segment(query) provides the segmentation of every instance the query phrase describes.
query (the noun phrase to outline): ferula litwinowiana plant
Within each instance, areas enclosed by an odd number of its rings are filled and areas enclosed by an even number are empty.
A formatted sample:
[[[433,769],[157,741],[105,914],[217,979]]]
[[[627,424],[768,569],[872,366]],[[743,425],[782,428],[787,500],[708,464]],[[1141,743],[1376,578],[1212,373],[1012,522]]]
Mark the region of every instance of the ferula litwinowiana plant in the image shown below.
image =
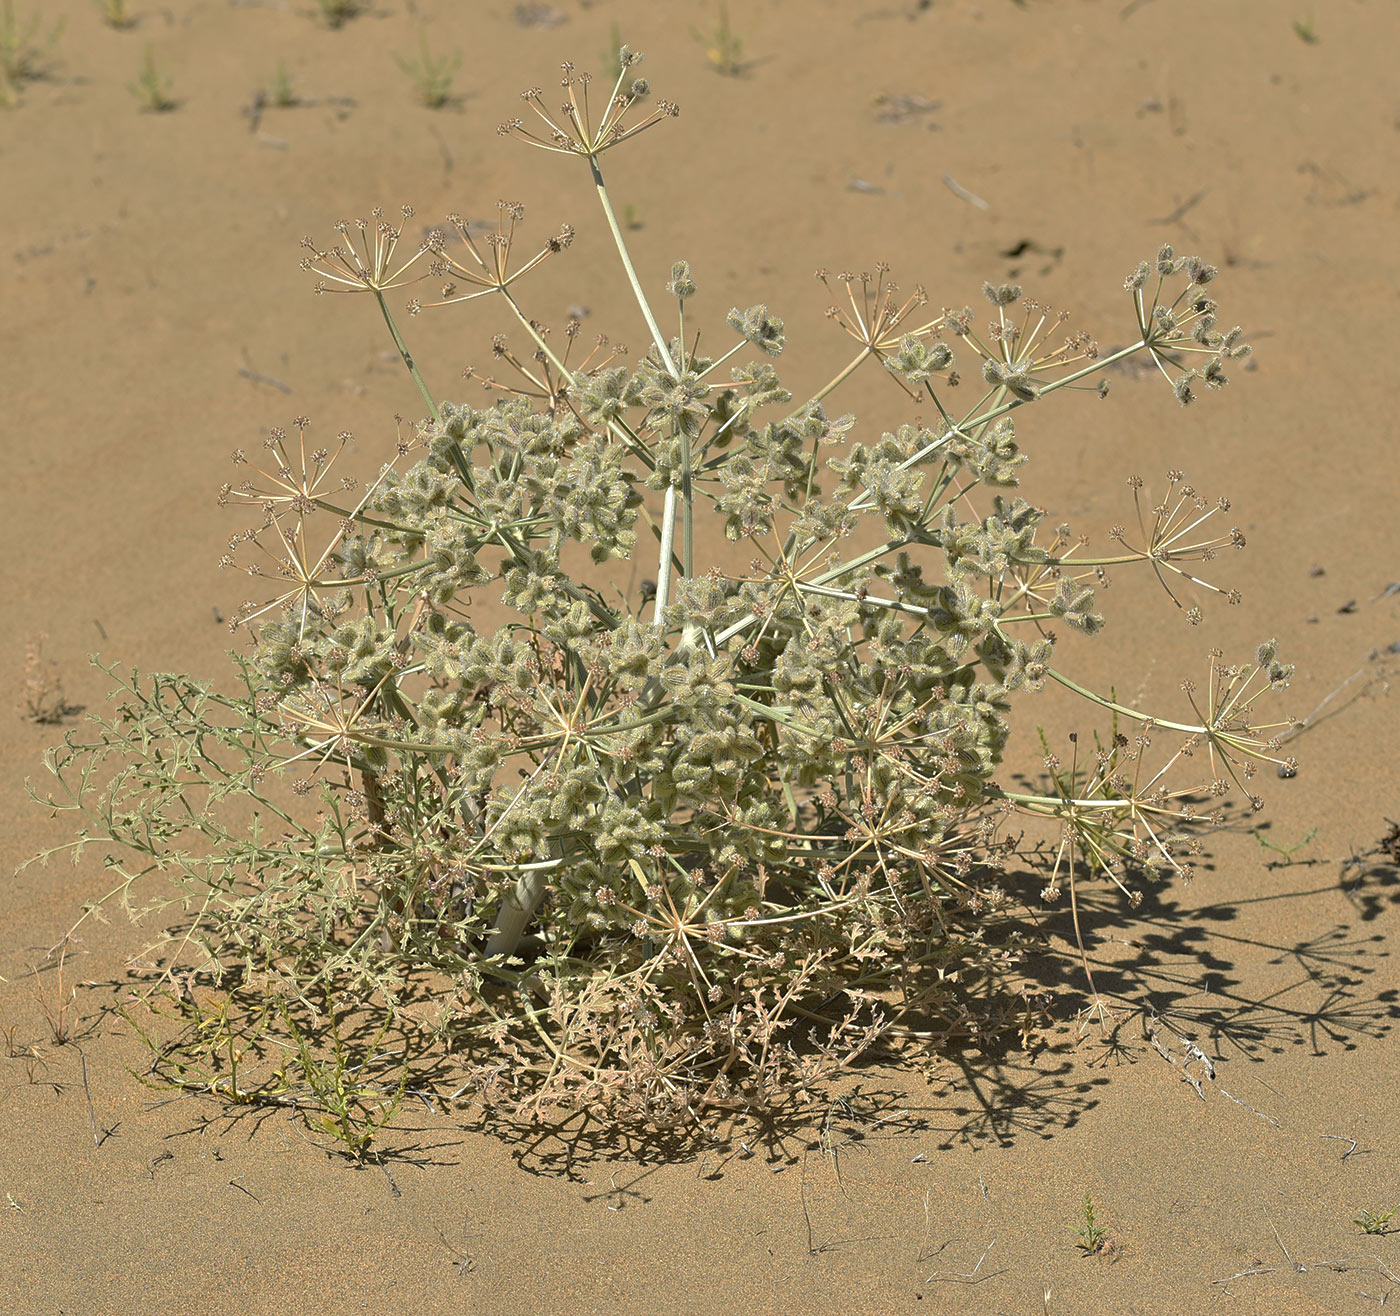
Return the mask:
[[[1110,355],[1013,285],[983,286],[989,308],[930,311],[923,289],[901,294],[887,273],[821,275],[836,300],[828,314],[856,343],[849,363],[814,396],[795,403],[773,364],[785,347],[784,321],[761,304],[728,312],[729,344],[699,352],[691,267],[676,261],[662,297],[634,268],[604,175],[605,154],[678,113],[632,73],[639,56],[623,47],[616,84],[601,91],[566,64],[562,114],[535,88],[500,131],[588,170],[649,343],[634,362],[603,339],[583,356],[577,322],[553,339],[517,298],[524,275],[571,244],[568,226],[521,255],[523,209],[503,202],[491,234],[450,216],[458,241],[408,239],[412,211],[339,225],[335,244],[304,243],[317,292],[362,294],[377,306],[422,398],[424,418],[399,434],[392,461],[363,487],[335,470],[348,434],[319,443],[304,417],[245,455],[220,500],[248,517],[224,560],[260,590],[235,620],[253,633],[237,698],[180,676],[120,677],[119,714],[52,755],[51,767],[96,834],[138,853],[113,895],[174,876],[187,913],[166,942],[164,965],[191,991],[225,993],[266,1024],[269,1000],[356,999],[441,1043],[475,1098],[517,1115],[570,1106],[633,1121],[698,1121],[800,1101],[879,1042],[932,1045],[1013,1025],[997,984],[1012,984],[1022,934],[1005,874],[1004,820],[1019,809],[1057,822],[1062,838],[1044,897],[1093,877],[1134,892],[1155,876],[1189,873],[1194,837],[1222,798],[1280,752],[1256,705],[1290,678],[1271,641],[1238,666],[1217,654],[1179,721],[1151,716],[1084,687],[1055,665],[1055,628],[1099,632],[1094,590],[1111,566],[1145,567],[1194,621],[1180,588],[1241,536],[1175,471],[1154,504],[1132,480],[1137,530],[1113,529],[1119,552],[1097,557],[1015,491],[1023,465],[1017,413],[1098,381],[1113,361],[1143,353],[1185,405],[1249,350],[1217,321],[1213,268],[1164,247],[1126,279],[1135,341]],[[489,406],[446,400],[428,386],[395,318],[406,288],[423,284],[408,312],[472,301],[498,309],[524,347],[497,336]],[[996,783],[1016,698],[1052,681],[1079,693],[1113,728],[1092,754],[1050,768],[1046,793],[1011,793]],[[869,362],[935,419],[868,429],[829,407],[831,393]],[[654,590],[620,590],[619,558],[654,576]]]

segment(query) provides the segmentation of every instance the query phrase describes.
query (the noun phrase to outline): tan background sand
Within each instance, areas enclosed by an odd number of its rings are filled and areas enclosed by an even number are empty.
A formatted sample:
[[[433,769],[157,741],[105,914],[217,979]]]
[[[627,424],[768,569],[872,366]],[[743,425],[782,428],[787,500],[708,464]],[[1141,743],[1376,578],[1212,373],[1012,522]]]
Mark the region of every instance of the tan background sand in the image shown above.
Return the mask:
[[[94,707],[105,693],[85,654],[223,677],[229,615],[246,590],[214,566],[237,519],[213,506],[230,450],[305,412],[323,436],[349,427],[369,469],[416,398],[368,304],[312,298],[296,243],[376,204],[489,217],[498,196],[526,201],[537,234],[571,220],[580,240],[527,289],[530,313],[559,324],[570,304],[590,307],[587,327],[640,343],[583,170],[496,137],[494,125],[565,56],[596,67],[616,23],[683,117],[609,159],[615,195],[636,207],[635,258],[655,287],[678,256],[694,263],[702,316],[763,299],[789,320],[786,383],[812,390],[846,359],[811,270],[890,264],[944,305],[972,301],[981,280],[1015,277],[1112,344],[1131,327],[1120,279],[1164,238],[1224,265],[1223,314],[1251,330],[1258,367],[1183,417],[1162,382],[1117,376],[1108,402],[1072,398],[1022,416],[1027,495],[1096,538],[1129,511],[1122,479],[1180,464],[1207,494],[1228,493],[1251,547],[1219,568],[1246,597],[1192,631],[1159,594],[1121,584],[1105,597],[1108,633],[1061,649],[1072,670],[1170,714],[1213,643],[1235,654],[1276,633],[1299,668],[1290,704],[1301,715],[1400,634],[1397,551],[1394,386],[1397,343],[1400,11],[1386,1],[936,0],[930,5],[777,0],[731,7],[756,64],[746,79],[718,77],[689,33],[715,16],[701,3],[557,0],[558,25],[522,25],[513,3],[386,3],[335,33],[315,24],[299,3],[130,3],[140,25],[113,33],[82,0],[42,5],[68,21],[51,75],[0,116],[0,560],[9,566],[0,639],[0,853],[5,871],[64,833],[21,790],[56,733],[18,716],[25,636],[44,631],[71,700]],[[1291,867],[1273,867],[1244,828],[1213,838],[1211,872],[1132,915],[1106,898],[1091,918],[1101,975],[1126,998],[1172,1008],[1218,1064],[1199,1098],[1128,1024],[1119,1051],[1071,1040],[997,1064],[973,1055],[895,1093],[908,1118],[865,1128],[836,1168],[816,1148],[817,1122],[752,1155],[640,1159],[624,1148],[505,1143],[419,1106],[389,1136],[390,1170],[355,1170],[307,1145],[283,1114],[232,1122],[196,1099],[163,1104],[125,1071],[144,1055],[120,1026],[98,1025],[80,1038],[102,1146],[94,1147],[78,1050],[51,1046],[26,971],[105,883],[98,860],[6,877],[0,923],[0,1022],[43,1059],[0,1059],[0,1312],[786,1312],[1364,1312],[1400,1289],[1397,1237],[1362,1238],[1351,1216],[1400,1202],[1394,863],[1342,869],[1398,816],[1395,698],[1356,703],[1300,740],[1301,776],[1267,783],[1270,834],[1286,842],[1322,829]],[[485,362],[496,321],[467,309],[413,321],[413,347],[441,393],[462,364]],[[390,52],[412,54],[423,22],[441,48],[463,50],[459,104],[437,114],[417,106]],[[120,921],[88,928],[68,981],[114,983],[144,934]],[[353,97],[354,108],[268,109],[255,133],[240,111],[282,58],[303,98]],[[147,43],[175,80],[176,112],[140,115],[127,89]],[[897,391],[871,371],[844,398],[870,428],[903,420]],[[1089,1189],[1117,1244],[1111,1257],[1081,1260],[1068,1227]],[[1020,762],[1034,763],[1033,722],[1061,731],[1093,722],[1051,695],[1023,711]],[[940,108],[898,124],[879,120],[878,96],[922,96]],[[80,988],[75,1009],[94,1022],[109,990]],[[942,184],[943,173],[990,204],[978,210]],[[1067,978],[1058,1015],[1071,1016],[1080,984]],[[243,362],[290,392],[240,376]],[[1313,15],[1316,43],[1291,28]]]

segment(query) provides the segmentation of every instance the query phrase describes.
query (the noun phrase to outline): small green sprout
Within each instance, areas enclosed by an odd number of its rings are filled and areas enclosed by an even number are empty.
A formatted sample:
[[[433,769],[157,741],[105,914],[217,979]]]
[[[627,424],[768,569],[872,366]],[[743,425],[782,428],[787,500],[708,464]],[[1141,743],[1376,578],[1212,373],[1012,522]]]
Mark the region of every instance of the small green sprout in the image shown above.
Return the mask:
[[[1253,834],[1263,851],[1279,855],[1281,859],[1271,862],[1270,866],[1286,867],[1292,864],[1294,855],[1309,845],[1320,832],[1320,826],[1314,826],[1307,831],[1300,840],[1290,845],[1286,843],[1277,843],[1269,840],[1260,828],[1254,829]]]
[[[270,104],[280,108],[293,108],[301,102],[294,89],[292,79],[284,61],[279,59],[275,71],[267,84],[267,97]]]
[[[426,33],[420,34],[420,58],[408,59],[396,54],[395,59],[399,66],[414,82],[421,103],[427,108],[436,109],[444,107],[454,99],[451,92],[454,75],[461,62],[460,52],[455,52],[450,56],[434,56],[429,46]]]
[[[322,19],[329,28],[338,29],[354,18],[367,11],[370,6],[363,0],[317,0],[318,8]]]
[[[48,57],[63,31],[64,22],[61,18],[45,37],[41,35],[42,19],[38,13],[26,19],[17,18],[11,0],[4,0],[0,13],[0,105],[17,104],[19,91],[25,83],[40,80],[46,76]]]
[[[1107,1228],[1098,1222],[1096,1215],[1096,1209],[1090,1194],[1086,1191],[1081,1211],[1081,1223],[1070,1228],[1079,1240],[1076,1245],[1086,1256],[1099,1254],[1104,1248],[1107,1236]]]
[[[736,32],[731,22],[727,4],[721,2],[718,8],[718,17],[712,29],[707,34],[694,29],[691,34],[705,49],[707,57],[716,71],[725,76],[741,78],[748,70],[752,62],[743,58],[744,41]]]
[[[1389,1227],[1391,1222],[1400,1210],[1397,1208],[1384,1211],[1361,1210],[1354,1218],[1353,1222],[1365,1235],[1383,1235],[1392,1232]]]
[[[139,102],[141,111],[163,114],[176,108],[177,103],[171,94],[172,82],[157,66],[153,49],[148,45],[136,81],[129,85],[129,89]]]
[[[122,30],[134,27],[137,21],[126,7],[125,0],[93,0],[100,13],[104,23],[116,30]]]

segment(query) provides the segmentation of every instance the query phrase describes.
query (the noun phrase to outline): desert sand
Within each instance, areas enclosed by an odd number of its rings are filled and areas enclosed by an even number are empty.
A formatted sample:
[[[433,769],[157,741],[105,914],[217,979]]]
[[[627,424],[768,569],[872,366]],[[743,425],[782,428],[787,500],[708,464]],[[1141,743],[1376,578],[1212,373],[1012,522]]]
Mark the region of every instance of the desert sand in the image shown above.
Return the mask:
[[[1385,0],[1134,0],[761,0],[730,6],[748,68],[723,77],[698,39],[719,12],[698,0],[379,0],[338,31],[316,21],[310,0],[130,0],[135,27],[115,32],[87,0],[16,0],[15,15],[67,20],[44,71],[0,117],[0,552],[11,565],[0,653],[0,1312],[38,1313],[607,1312],[1345,1313],[1400,1301],[1400,1235],[1362,1235],[1352,1217],[1400,1204],[1396,857],[1378,848],[1400,806],[1400,702],[1380,680],[1400,630],[1394,358],[1400,341],[1400,99],[1393,71],[1400,16]],[[1250,546],[1219,567],[1242,604],[1206,600],[1200,629],[1147,588],[1110,589],[1105,635],[1064,645],[1075,672],[1167,713],[1212,646],[1244,654],[1274,635],[1298,670],[1286,703],[1300,718],[1361,672],[1297,741],[1298,777],[1264,782],[1267,812],[1210,837],[1202,875],[1130,910],[1110,891],[1092,899],[1088,939],[1100,986],[1121,1002],[1116,1033],[1077,1027],[1084,989],[1068,955],[1046,967],[1053,1021],[1029,1052],[951,1055],[928,1074],[858,1073],[860,1117],[839,1123],[835,1158],[813,1122],[694,1154],[577,1127],[494,1130],[480,1112],[413,1103],[385,1135],[383,1164],[358,1168],[314,1145],[287,1111],[243,1114],[140,1085],[146,1053],[110,1009],[147,934],[120,916],[86,924],[64,975],[75,1040],[54,1045],[39,1002],[57,1000],[55,971],[29,972],[108,882],[99,857],[14,869],[67,834],[23,790],[61,729],[24,718],[25,638],[38,636],[71,704],[98,708],[107,686],[85,657],[226,679],[229,617],[248,583],[216,567],[234,523],[214,503],[232,449],[303,413],[323,435],[350,428],[370,470],[418,401],[370,306],[313,297],[297,242],[378,205],[491,218],[498,198],[523,201],[540,235],[569,221],[579,240],[529,286],[530,312],[556,324],[582,306],[586,329],[641,343],[642,327],[614,271],[585,170],[496,136],[523,87],[550,82],[561,59],[597,66],[617,33],[648,56],[644,71],[683,114],[611,159],[638,268],[658,285],[678,257],[695,268],[701,317],[762,300],[788,320],[787,384],[813,390],[846,358],[812,269],[890,266],[942,306],[972,302],[983,280],[1015,279],[1112,345],[1133,327],[1121,279],[1164,240],[1220,265],[1223,313],[1248,329],[1255,367],[1184,414],[1161,379],[1118,373],[1108,400],[1069,398],[1024,417],[1025,495],[1098,540],[1129,511],[1125,478],[1181,467],[1207,495],[1227,494]],[[412,321],[414,353],[443,380],[487,359],[496,321],[467,307]],[[449,105],[425,109],[392,54],[415,55],[425,27],[436,50],[463,54]],[[1048,691],[1019,713],[1018,764],[1035,771],[1034,730],[1090,729],[1084,710]],[[905,420],[898,391],[871,370],[843,398],[867,427]],[[147,46],[172,83],[173,111],[144,114],[129,90]],[[1103,1255],[1081,1257],[1071,1230],[1088,1191],[1110,1236]],[[302,104],[250,112],[280,60]],[[1152,1010],[1173,1022],[1153,1046],[1143,1022]],[[1040,912],[1052,937],[1068,937],[1064,911]]]

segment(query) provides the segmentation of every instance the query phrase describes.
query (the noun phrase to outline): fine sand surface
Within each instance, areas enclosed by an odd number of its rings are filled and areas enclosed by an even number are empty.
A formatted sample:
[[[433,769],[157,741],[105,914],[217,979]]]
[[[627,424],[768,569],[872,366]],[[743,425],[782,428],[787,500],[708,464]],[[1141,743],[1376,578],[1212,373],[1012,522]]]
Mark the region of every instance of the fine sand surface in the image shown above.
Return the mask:
[[[931,0],[762,0],[729,6],[753,67],[740,79],[717,74],[690,30],[714,25],[716,6],[684,1],[385,0],[337,32],[313,21],[311,0],[128,0],[138,26],[113,32],[86,0],[16,0],[15,12],[67,18],[48,76],[0,116],[0,558],[9,566],[0,647],[0,1259],[0,1313],[763,1312],[1344,1313],[1400,1302],[1400,1235],[1362,1236],[1352,1216],[1400,1205],[1397,864],[1376,849],[1400,809],[1400,700],[1374,683],[1400,633],[1394,366],[1399,346],[1400,10],[1386,0]],[[78,1041],[54,1046],[38,1002],[57,977],[27,971],[109,884],[98,856],[10,873],[24,858],[68,835],[23,793],[59,732],[20,715],[26,638],[43,633],[70,702],[97,708],[107,685],[85,655],[225,679],[228,617],[249,585],[215,566],[238,519],[214,505],[231,450],[304,413],[323,437],[353,429],[361,469],[373,470],[418,400],[367,300],[313,298],[297,242],[378,205],[493,219],[498,197],[525,202],[532,234],[573,222],[579,240],[522,289],[528,312],[556,325],[582,305],[586,329],[642,344],[584,168],[495,135],[523,87],[554,82],[561,58],[597,68],[616,28],[648,57],[644,72],[684,113],[607,160],[640,270],[655,289],[680,257],[695,267],[698,316],[718,333],[727,308],[765,300],[789,323],[784,382],[802,396],[847,359],[813,268],[866,270],[881,259],[940,306],[974,302],[982,280],[1016,279],[1112,346],[1132,330],[1122,277],[1166,239],[1221,266],[1222,317],[1248,328],[1255,366],[1184,414],[1161,379],[1118,372],[1109,398],[1063,397],[1020,416],[1027,496],[1099,543],[1131,510],[1124,479],[1181,466],[1206,495],[1228,494],[1250,548],[1212,565],[1241,606],[1201,597],[1206,622],[1193,629],[1158,590],[1123,576],[1103,599],[1106,634],[1061,645],[1060,661],[1091,684],[1178,717],[1182,677],[1204,677],[1210,645],[1243,656],[1272,634],[1298,672],[1286,705],[1300,716],[1362,671],[1297,744],[1299,776],[1264,780],[1266,836],[1283,848],[1318,830],[1287,866],[1241,823],[1209,839],[1209,861],[1191,887],[1164,886],[1137,911],[1095,895],[1087,924],[1101,987],[1130,1003],[1113,1045],[1073,1027],[1084,985],[1063,961],[1051,1032],[1032,1053],[962,1054],[924,1075],[859,1075],[867,1118],[841,1124],[836,1160],[820,1146],[821,1119],[702,1157],[551,1133],[501,1139],[475,1113],[409,1108],[385,1138],[386,1164],[358,1170],[314,1147],[284,1111],[234,1120],[202,1099],[166,1101],[131,1077],[146,1053],[106,1009],[147,933],[120,917],[87,925],[64,970]],[[464,365],[486,363],[498,320],[469,306],[412,321],[412,347],[441,393]],[[419,106],[391,54],[413,55],[424,23],[439,50],[462,50],[458,100],[437,113]],[[1036,769],[1035,723],[1057,738],[1096,720],[1049,691],[1021,707],[1016,763]],[[841,403],[877,432],[909,418],[898,391],[875,370],[858,374]],[[147,45],[174,82],[175,111],[139,114],[129,88]],[[1198,1091],[1143,1036],[1148,1005],[1173,1020],[1157,1037],[1179,1063],[1189,1037],[1215,1065]],[[1081,1258],[1070,1230],[1087,1190],[1111,1233],[1105,1256]],[[244,113],[281,60],[305,105]]]

